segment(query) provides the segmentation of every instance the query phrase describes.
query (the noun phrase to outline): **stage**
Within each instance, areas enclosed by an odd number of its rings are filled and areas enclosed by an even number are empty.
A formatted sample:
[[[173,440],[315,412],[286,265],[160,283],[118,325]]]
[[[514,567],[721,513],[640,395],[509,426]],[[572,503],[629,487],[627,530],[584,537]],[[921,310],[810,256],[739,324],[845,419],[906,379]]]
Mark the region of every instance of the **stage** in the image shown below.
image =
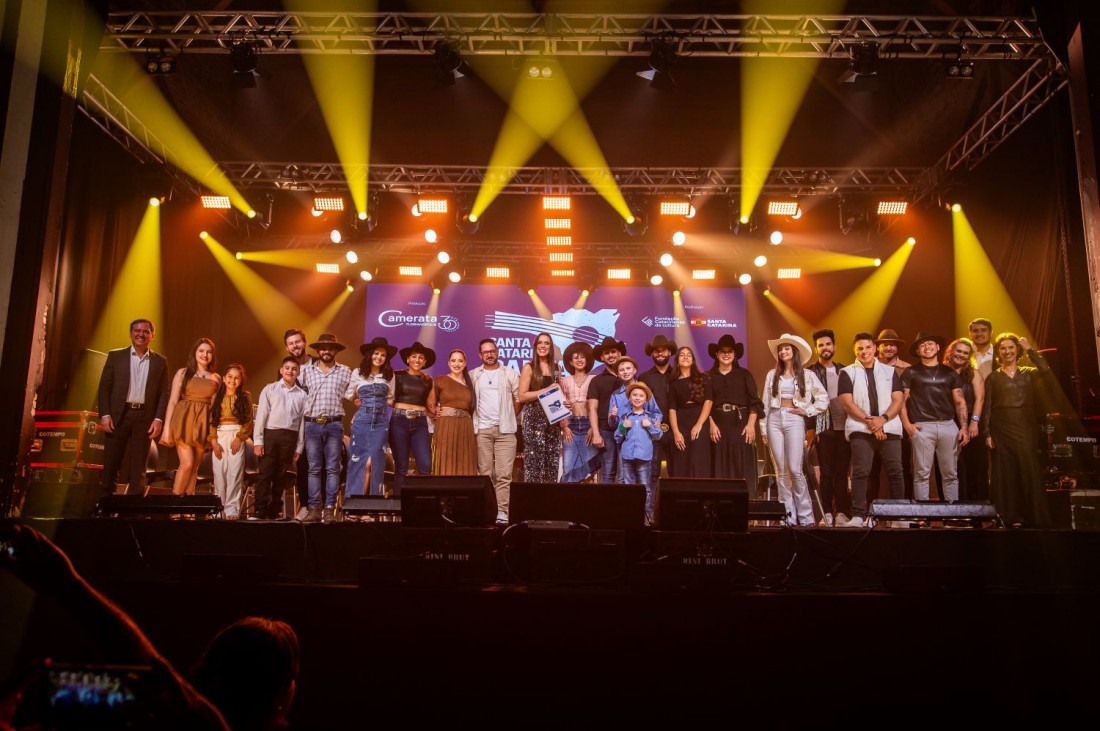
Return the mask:
[[[292,623],[302,640],[303,663],[292,728],[318,728],[370,720],[521,719],[530,723],[743,720],[784,727],[812,720],[837,725],[888,711],[893,725],[942,717],[979,720],[1068,720],[1089,712],[1100,671],[1095,617],[1100,606],[1100,532],[956,528],[794,529],[756,526],[739,535],[543,528],[413,529],[394,523],[343,522],[336,525],[151,519],[27,520],[54,538],[86,577],[129,611],[168,657],[186,669],[217,629],[240,616],[259,613]],[[53,655],[94,644],[76,619],[50,600],[30,601],[29,592],[6,576],[0,589],[33,613],[4,620],[27,622],[19,658]]]

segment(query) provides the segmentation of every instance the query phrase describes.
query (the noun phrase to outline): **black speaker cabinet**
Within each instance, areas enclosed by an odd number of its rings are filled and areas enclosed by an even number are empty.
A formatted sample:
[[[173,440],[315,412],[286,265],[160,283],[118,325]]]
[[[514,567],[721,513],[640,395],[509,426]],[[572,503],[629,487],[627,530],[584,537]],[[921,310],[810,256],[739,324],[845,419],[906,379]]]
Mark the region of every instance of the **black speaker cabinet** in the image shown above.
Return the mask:
[[[610,530],[628,530],[644,528],[646,491],[644,485],[612,484],[533,483],[520,482],[511,484],[509,507],[509,523],[537,521],[563,521],[581,524],[593,529]]]
[[[661,478],[658,483],[657,502],[657,524],[662,531],[740,532],[748,531],[748,492],[745,479],[699,478]]]
[[[494,525],[497,512],[496,496],[490,476],[411,476],[406,478],[400,498],[401,521],[404,526],[422,528],[467,527],[488,527]]]
[[[136,495],[121,495],[115,494],[103,498],[96,504],[96,515],[100,517],[164,517],[172,515],[190,515],[204,517],[210,517],[221,513],[223,508],[220,498],[214,495],[152,495],[148,496]]]

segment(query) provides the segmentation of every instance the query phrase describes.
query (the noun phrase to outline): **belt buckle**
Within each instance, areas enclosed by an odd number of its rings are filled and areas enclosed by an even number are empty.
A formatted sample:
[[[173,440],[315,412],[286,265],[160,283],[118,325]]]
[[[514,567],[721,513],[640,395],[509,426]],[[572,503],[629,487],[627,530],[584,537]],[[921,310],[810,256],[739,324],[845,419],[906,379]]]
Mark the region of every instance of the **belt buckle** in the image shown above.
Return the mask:
[[[670,428],[668,424],[663,422],[662,422],[660,426],[661,431],[664,432],[668,432]]]
[[[323,425],[329,422],[330,418],[327,416],[322,416],[320,417],[315,417],[314,422]]]

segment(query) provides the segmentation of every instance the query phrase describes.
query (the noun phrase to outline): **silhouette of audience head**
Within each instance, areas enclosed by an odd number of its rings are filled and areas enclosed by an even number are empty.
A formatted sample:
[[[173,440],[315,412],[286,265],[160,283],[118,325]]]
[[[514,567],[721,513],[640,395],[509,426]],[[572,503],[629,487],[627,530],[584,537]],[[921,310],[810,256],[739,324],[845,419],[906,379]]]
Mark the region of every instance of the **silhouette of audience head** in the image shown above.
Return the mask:
[[[273,729],[283,726],[294,696],[299,667],[299,641],[291,625],[281,621],[258,617],[245,617],[222,629],[212,640],[199,661],[193,674],[195,687],[218,708],[234,731]]]

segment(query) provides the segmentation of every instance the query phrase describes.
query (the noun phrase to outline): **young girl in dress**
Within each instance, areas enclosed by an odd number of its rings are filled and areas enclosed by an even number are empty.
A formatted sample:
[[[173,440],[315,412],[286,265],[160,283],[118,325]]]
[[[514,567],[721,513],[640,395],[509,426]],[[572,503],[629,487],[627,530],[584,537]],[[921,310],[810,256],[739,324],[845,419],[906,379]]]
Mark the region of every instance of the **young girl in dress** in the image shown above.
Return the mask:
[[[215,394],[210,412],[210,445],[213,451],[212,465],[215,494],[222,500],[224,519],[234,520],[239,517],[244,475],[245,445],[251,438],[253,425],[253,410],[250,393],[245,389],[245,371],[242,365],[234,363],[227,367],[220,386]]]

